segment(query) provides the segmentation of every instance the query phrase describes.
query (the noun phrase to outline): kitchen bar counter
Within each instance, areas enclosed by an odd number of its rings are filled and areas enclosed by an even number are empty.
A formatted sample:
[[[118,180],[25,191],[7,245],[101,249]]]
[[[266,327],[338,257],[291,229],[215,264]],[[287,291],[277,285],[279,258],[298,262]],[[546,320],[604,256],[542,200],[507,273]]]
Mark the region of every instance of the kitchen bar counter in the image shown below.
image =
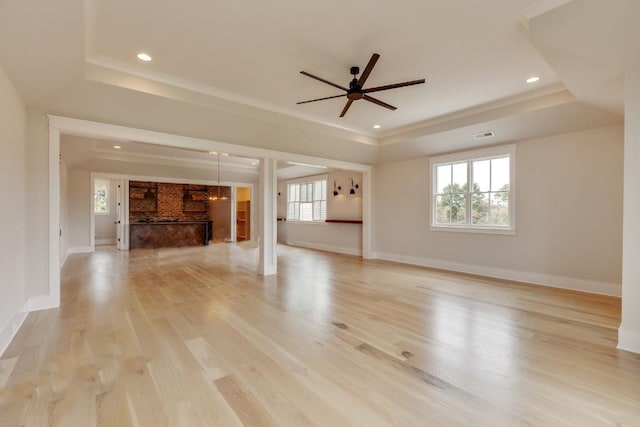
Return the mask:
[[[154,221],[144,222],[142,221],[129,224],[130,236],[130,249],[143,248],[149,249],[167,247],[175,247],[208,245],[212,234],[212,221]]]

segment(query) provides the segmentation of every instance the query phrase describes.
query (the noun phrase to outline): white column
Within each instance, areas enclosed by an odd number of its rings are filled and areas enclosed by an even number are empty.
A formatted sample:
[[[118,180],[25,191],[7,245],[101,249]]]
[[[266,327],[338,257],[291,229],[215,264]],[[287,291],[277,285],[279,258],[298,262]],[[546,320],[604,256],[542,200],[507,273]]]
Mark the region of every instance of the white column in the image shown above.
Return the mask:
[[[640,280],[640,193],[637,188],[640,181],[640,73],[634,72],[627,72],[625,80],[625,130],[624,151],[623,236],[622,291],[622,321],[619,329],[618,348],[634,352],[640,353]]]
[[[264,275],[275,275],[277,272],[277,256],[276,252],[277,232],[276,216],[277,214],[277,162],[273,159],[261,159],[259,170],[258,194],[259,214],[258,226],[259,228],[259,239],[260,243],[259,250],[259,274]]]
[[[373,193],[372,188],[372,168],[367,171],[363,172],[362,177],[363,177],[362,184],[362,214],[363,218],[362,233],[362,255],[364,259],[371,259],[375,258],[373,251],[372,230],[372,197]]]

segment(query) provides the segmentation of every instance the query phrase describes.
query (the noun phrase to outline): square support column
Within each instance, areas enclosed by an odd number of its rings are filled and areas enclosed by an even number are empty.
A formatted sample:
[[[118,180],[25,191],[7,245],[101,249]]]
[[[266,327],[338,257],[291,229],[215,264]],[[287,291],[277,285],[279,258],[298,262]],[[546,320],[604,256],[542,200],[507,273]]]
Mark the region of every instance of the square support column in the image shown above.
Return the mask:
[[[625,79],[625,116],[624,159],[623,226],[622,294],[622,321],[619,329],[618,348],[634,352],[640,353],[640,311],[637,307],[640,303],[640,195],[637,188],[640,181],[640,73],[634,72],[627,72]]]
[[[276,251],[277,235],[277,162],[273,159],[261,159],[259,170],[258,195],[259,213],[259,274],[264,275],[275,275],[277,272],[277,255]]]

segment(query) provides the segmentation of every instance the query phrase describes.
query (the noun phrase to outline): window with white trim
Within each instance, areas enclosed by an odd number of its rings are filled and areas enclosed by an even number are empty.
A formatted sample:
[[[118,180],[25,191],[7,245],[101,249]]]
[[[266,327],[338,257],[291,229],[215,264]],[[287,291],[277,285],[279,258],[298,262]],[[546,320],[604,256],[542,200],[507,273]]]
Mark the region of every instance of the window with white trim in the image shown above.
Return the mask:
[[[94,211],[96,214],[100,214],[109,215],[109,181],[102,179],[96,179],[94,182]]]
[[[326,221],[326,187],[327,179],[320,179],[307,182],[300,182],[288,184],[287,211],[287,220],[292,221]]]
[[[515,145],[510,145],[432,158],[430,162],[432,175],[432,216],[431,225],[433,229],[464,231],[513,232],[515,228]]]

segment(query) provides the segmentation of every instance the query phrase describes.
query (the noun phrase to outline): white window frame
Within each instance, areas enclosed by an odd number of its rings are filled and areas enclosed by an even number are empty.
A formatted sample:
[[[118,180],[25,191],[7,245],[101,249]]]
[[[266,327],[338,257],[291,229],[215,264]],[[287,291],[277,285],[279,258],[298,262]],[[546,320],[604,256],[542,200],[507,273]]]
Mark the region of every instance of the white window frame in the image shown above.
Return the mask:
[[[93,193],[94,201],[94,215],[110,215],[110,180],[97,178],[94,181]],[[105,193],[106,209],[104,212],[100,212],[96,211],[97,204],[95,202],[96,186],[97,188],[98,184],[105,184]]]
[[[430,231],[441,231],[494,234],[505,234],[512,235],[516,234],[516,144],[505,145],[444,155],[430,158],[429,165],[431,173],[430,206]],[[467,179],[469,189],[473,180],[471,162],[481,160],[490,159],[509,156],[510,173],[509,178],[509,212],[510,226],[486,225],[474,225],[471,221],[471,214],[472,204],[468,202],[466,216],[468,223],[459,225],[449,224],[436,224],[436,217],[437,211],[436,204],[437,186],[436,166],[448,163],[467,162],[468,166]]]
[[[300,178],[286,181],[286,212],[287,222],[291,222],[309,224],[317,224],[326,222],[326,207],[325,210],[325,219],[313,220],[291,219],[289,216],[289,189],[290,185],[299,184],[310,184],[314,185],[315,182],[320,181],[325,181],[325,190],[324,199],[320,199],[316,200],[315,198],[311,201],[312,209],[316,201],[325,201],[325,207],[327,206],[328,178],[328,174],[323,174],[325,175],[320,175]],[[312,218],[314,216],[312,211]]]

